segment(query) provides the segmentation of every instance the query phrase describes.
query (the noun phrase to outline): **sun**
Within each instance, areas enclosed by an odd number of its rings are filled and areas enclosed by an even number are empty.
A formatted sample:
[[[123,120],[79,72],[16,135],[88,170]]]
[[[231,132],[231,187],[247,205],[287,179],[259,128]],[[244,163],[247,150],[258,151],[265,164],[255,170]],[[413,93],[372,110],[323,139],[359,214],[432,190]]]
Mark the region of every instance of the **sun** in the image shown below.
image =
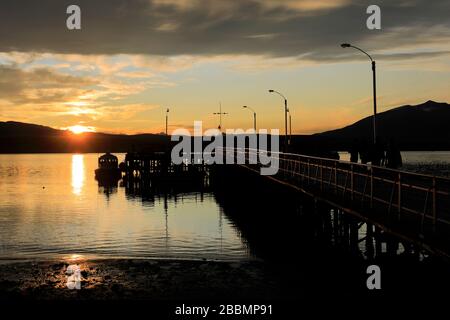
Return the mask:
[[[95,128],[87,126],[79,125],[76,125],[68,127],[66,129],[71,131],[71,132],[75,134],[79,134],[87,132],[95,132]]]

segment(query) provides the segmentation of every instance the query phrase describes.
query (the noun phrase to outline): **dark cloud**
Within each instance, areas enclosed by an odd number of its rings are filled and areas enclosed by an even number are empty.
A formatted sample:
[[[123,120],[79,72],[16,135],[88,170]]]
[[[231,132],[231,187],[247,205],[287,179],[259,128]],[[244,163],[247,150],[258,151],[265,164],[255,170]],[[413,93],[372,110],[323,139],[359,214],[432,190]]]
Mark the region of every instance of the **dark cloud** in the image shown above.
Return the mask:
[[[0,51],[46,52],[90,54],[146,54],[168,56],[186,54],[195,55],[252,54],[274,56],[306,56],[312,60],[331,60],[344,57],[338,43],[347,41],[364,45],[368,50],[397,48],[404,45],[412,46],[450,38],[450,2],[446,0],[424,0],[376,1],[382,9],[382,31],[371,31],[366,28],[366,8],[374,1],[352,1],[341,6],[322,10],[304,11],[287,6],[267,5],[262,0],[225,0],[191,1],[191,5],[179,6],[169,2],[145,0],[38,0],[1,0],[0,5]],[[82,10],[82,31],[70,31],[65,28],[66,9],[69,4],[79,4]]]

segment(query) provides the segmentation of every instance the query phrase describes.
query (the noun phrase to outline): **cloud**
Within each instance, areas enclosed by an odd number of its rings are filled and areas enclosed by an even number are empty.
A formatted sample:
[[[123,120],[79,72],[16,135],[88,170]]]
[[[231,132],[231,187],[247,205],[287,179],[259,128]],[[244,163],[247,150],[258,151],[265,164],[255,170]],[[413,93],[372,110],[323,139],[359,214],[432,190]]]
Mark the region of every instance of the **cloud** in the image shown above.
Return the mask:
[[[299,1],[225,0],[197,1],[165,0],[81,0],[77,1],[82,10],[82,31],[68,31],[65,26],[65,9],[72,1],[48,0],[3,0],[0,4],[0,51],[65,53],[91,55],[114,55],[118,54],[149,55],[168,57],[175,56],[258,55],[277,57],[307,57],[312,60],[327,61],[345,57],[338,45],[342,41],[356,42],[369,50],[380,50],[430,42],[444,39],[449,40],[450,21],[448,15],[450,4],[447,0],[427,0],[379,1],[382,11],[382,32],[367,30],[365,24],[367,16],[365,10],[371,2],[363,0],[348,1],[308,0]]]
[[[92,59],[97,62],[102,61],[101,74],[94,76],[76,76],[63,73],[58,68],[64,69],[56,59],[51,66],[44,66],[43,62],[50,58],[56,58],[52,55],[36,55],[31,59],[19,54],[13,54],[0,56],[10,64],[0,64],[0,119],[7,120],[14,120],[48,124],[56,123],[60,126],[70,126],[76,124],[80,124],[107,129],[109,125],[112,130],[119,126],[123,126],[122,121],[129,124],[128,132],[132,127],[145,128],[145,122],[154,115],[154,110],[160,108],[158,104],[138,103],[130,103],[127,99],[149,88],[173,86],[174,84],[150,73],[137,71],[127,71],[120,68],[112,72],[108,64],[98,57]],[[71,56],[67,60],[69,64],[78,64],[80,56]]]
[[[0,100],[7,101],[16,104],[23,104],[62,103],[81,95],[89,93],[88,87],[95,84],[95,81],[85,78],[81,78],[68,75],[59,74],[47,68],[40,68],[29,71],[25,71],[16,66],[0,65]]]
[[[266,5],[286,7],[298,10],[302,12],[308,12],[313,11],[326,10],[341,7],[350,3],[351,3],[351,0],[286,0],[282,1],[272,0],[262,0],[259,2],[266,4]]]
[[[99,56],[93,55],[85,56],[77,54],[29,54],[13,52],[0,54],[0,100],[7,101],[18,105],[27,104],[57,103],[75,107],[92,107],[120,100],[153,88],[167,88],[177,85],[172,81],[168,81],[164,75],[153,72],[149,66],[141,65],[136,62],[143,60],[130,56]]]
[[[450,4],[449,0],[420,0],[376,1],[382,10],[382,31],[371,31],[366,28],[366,8],[373,2],[368,0],[157,0],[76,0],[82,11],[82,31],[68,31],[65,25],[67,5],[75,3],[69,0],[1,0],[0,8],[0,118],[64,126],[80,123],[109,131],[159,130],[161,119],[156,108],[166,100],[195,108],[199,105],[206,108],[216,93],[214,86],[227,88],[227,84],[245,80],[255,80],[261,85],[276,71],[296,70],[304,66],[353,61],[366,61],[366,57],[353,50],[339,48],[340,42],[350,42],[370,52],[379,63],[380,70],[405,69],[418,71],[427,70],[437,71],[443,79],[450,66],[450,22],[448,15]],[[308,132],[321,130],[329,123],[331,127],[339,126],[362,115],[344,107],[345,99],[339,105],[333,98],[328,110],[342,109],[336,117],[319,116],[313,111],[306,115],[312,119]],[[427,81],[427,95],[434,93],[447,97],[448,85],[444,79],[442,88]],[[190,81],[189,85],[173,90],[150,90],[156,88],[170,88]],[[335,65],[324,66],[319,76],[334,71]],[[212,87],[205,98],[197,90]],[[186,89],[192,92],[190,99],[183,99]],[[253,72],[261,73],[261,79],[254,77]],[[207,83],[203,79],[219,81]],[[235,81],[230,77],[240,77]]]

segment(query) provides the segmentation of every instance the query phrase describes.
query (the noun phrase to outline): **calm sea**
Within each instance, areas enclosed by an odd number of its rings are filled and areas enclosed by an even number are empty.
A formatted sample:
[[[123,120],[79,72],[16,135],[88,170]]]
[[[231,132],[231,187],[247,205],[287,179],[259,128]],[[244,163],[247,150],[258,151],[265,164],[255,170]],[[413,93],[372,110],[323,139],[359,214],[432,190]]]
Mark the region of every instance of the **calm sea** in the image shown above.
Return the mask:
[[[174,195],[158,195],[148,198],[130,195],[124,188],[100,188],[94,177],[94,171],[97,166],[98,154],[37,154],[35,155],[0,155],[0,260],[13,259],[39,259],[68,257],[75,255],[98,258],[136,258],[159,257],[166,258],[239,260],[251,258],[248,248],[236,228],[223,213],[212,194],[208,193],[185,193]],[[119,155],[119,161],[123,160],[124,155]]]
[[[245,260],[254,258],[254,250],[250,251],[250,239],[245,239],[244,235],[254,237],[254,230],[240,230],[228,216],[229,210],[240,218],[239,206],[230,206],[235,200],[228,202],[226,215],[213,193],[205,192],[154,194],[143,197],[130,192],[120,186],[116,188],[100,187],[94,177],[98,154],[35,154],[29,155],[0,155],[0,262],[12,259],[38,259],[69,258],[74,255],[81,255],[90,258],[155,258]],[[450,163],[450,152],[407,152],[403,154],[404,163]],[[286,246],[286,235],[297,232],[284,230],[291,222],[281,222],[277,228],[283,231],[281,247]],[[262,247],[271,247],[278,236],[267,242],[264,237],[254,241]],[[262,210],[253,208],[256,203],[252,202],[247,210]],[[254,222],[244,222],[244,226],[253,226]],[[118,154],[120,162],[125,157]],[[297,240],[293,237],[292,243],[297,244]],[[341,154],[341,159],[345,160],[345,154]],[[274,224],[277,219],[267,224]]]
[[[415,151],[411,151],[407,152],[402,152],[402,157],[404,164],[408,164],[412,165],[419,164],[429,165],[436,164],[450,164],[450,151],[429,151],[425,152]],[[340,159],[344,161],[350,161],[350,154],[347,152],[339,152]]]

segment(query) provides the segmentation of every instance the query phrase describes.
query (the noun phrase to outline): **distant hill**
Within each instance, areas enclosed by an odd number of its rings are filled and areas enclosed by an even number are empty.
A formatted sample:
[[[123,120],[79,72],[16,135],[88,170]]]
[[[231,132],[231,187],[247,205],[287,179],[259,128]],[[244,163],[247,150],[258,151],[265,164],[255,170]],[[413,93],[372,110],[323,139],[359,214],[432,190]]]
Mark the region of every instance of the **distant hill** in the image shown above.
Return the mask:
[[[58,153],[93,152],[98,153],[109,152],[124,152],[136,150],[161,150],[169,147],[168,137],[164,135],[147,134],[133,135],[124,135],[97,133],[86,133],[79,135],[63,130],[59,130],[43,126],[10,121],[8,122],[0,122],[0,153]],[[450,105],[446,103],[439,103],[432,101],[428,101],[422,104],[414,106],[407,105],[377,114],[378,133],[381,141],[386,141],[392,137],[396,140],[402,150],[450,150]],[[348,150],[355,139],[371,141],[372,137],[372,117],[367,117],[353,124],[343,128],[312,135],[294,136],[290,151],[322,156],[328,150]]]
[[[450,150],[450,105],[446,103],[440,103],[432,101],[428,101],[424,103],[414,106],[406,105],[377,114],[377,132],[379,137],[383,142],[393,137],[403,150]],[[325,140],[329,143],[344,148],[348,147],[355,139],[370,141],[372,140],[372,117],[367,117],[353,124],[343,128],[312,135],[317,139]]]
[[[124,152],[136,150],[151,149],[155,149],[160,150],[165,148],[168,140],[166,136],[150,134],[130,135],[107,134],[101,133],[85,133],[76,135],[68,131],[55,129],[43,126],[10,121],[8,122],[0,122],[0,153],[81,153],[96,152],[101,153],[109,151],[112,152]]]
[[[49,127],[39,125],[23,123],[19,122],[9,121],[7,122],[0,122],[0,135],[13,136],[41,135],[50,135],[59,134],[61,130],[57,130]]]

